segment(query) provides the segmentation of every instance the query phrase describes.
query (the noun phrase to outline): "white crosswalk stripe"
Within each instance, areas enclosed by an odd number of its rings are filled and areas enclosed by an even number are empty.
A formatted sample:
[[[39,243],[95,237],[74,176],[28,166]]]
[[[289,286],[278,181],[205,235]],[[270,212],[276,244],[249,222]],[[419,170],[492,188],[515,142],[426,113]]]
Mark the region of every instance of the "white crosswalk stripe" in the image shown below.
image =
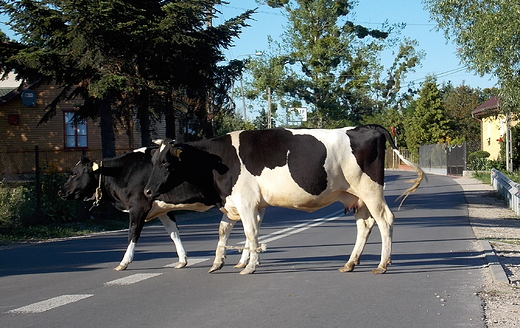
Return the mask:
[[[163,273],[143,273],[141,274],[136,274],[122,278],[111,281],[104,283],[105,286],[126,285],[128,285],[136,283],[162,274]]]
[[[7,313],[39,313],[44,312],[57,307],[76,302],[83,299],[93,296],[93,294],[79,294],[77,295],[64,295],[56,297],[43,301],[35,303],[22,307],[8,311]]]

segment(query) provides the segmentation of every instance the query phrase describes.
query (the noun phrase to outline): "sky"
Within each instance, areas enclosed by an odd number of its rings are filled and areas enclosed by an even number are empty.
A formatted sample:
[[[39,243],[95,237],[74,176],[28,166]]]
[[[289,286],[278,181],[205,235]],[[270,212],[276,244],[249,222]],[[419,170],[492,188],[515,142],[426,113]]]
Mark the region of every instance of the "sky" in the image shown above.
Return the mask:
[[[428,12],[420,0],[360,0],[358,4],[353,10],[354,16],[350,18],[354,23],[374,29],[380,28],[382,23],[386,21],[391,24],[396,23],[406,23],[405,29],[401,32],[401,36],[418,40],[419,48],[425,52],[425,57],[422,61],[422,66],[417,68],[415,73],[409,73],[403,86],[412,81],[417,85],[422,82],[427,75],[435,74],[439,84],[450,81],[455,87],[464,84],[476,88],[485,88],[495,86],[497,80],[488,76],[481,77],[471,72],[466,71],[456,55],[456,47],[451,41],[447,43],[443,31],[436,31],[434,22],[430,20]],[[273,9],[267,6],[260,6],[253,0],[227,0],[231,4],[220,6],[221,16],[215,20],[213,24],[219,24],[249,9],[258,8],[258,12],[253,15],[253,20],[247,22],[251,26],[244,29],[239,39],[235,41],[234,47],[224,52],[228,60],[245,57],[258,51],[262,52],[268,49],[268,36],[278,40],[287,25],[287,21],[281,10]],[[382,57],[386,67],[390,66],[393,58],[389,57]]]
[[[439,84],[450,81],[455,86],[468,85],[474,88],[484,88],[496,86],[496,79],[489,76],[480,77],[474,73],[466,71],[456,55],[456,47],[452,42],[447,42],[442,31],[436,31],[434,22],[430,21],[429,14],[420,0],[360,0],[353,12],[353,17],[348,18],[355,23],[374,29],[380,28],[382,23],[386,21],[391,24],[398,23],[406,23],[406,27],[401,33],[402,37],[406,37],[418,40],[419,48],[425,52],[425,57],[422,61],[422,65],[416,69],[416,73],[409,73],[403,84],[405,86],[412,81],[417,87],[427,75],[436,75]],[[224,51],[228,60],[246,57],[268,49],[268,36],[278,40],[288,24],[282,10],[259,5],[253,0],[226,0],[230,3],[216,8],[223,13],[213,21],[215,26],[250,9],[258,8],[252,19],[247,22],[251,27],[244,28],[239,39],[235,40],[233,47]],[[388,55],[381,58],[386,67],[390,66],[394,57]],[[0,28],[10,36],[2,22],[6,21],[6,16],[0,16]],[[237,107],[242,107],[238,101]],[[0,82],[1,86],[7,82]]]

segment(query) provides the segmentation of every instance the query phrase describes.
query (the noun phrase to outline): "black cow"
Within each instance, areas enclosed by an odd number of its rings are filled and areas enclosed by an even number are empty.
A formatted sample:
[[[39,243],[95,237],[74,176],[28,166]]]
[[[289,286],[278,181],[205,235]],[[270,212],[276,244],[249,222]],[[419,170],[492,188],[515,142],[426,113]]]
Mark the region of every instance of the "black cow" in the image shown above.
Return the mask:
[[[110,202],[119,210],[128,212],[130,221],[129,237],[129,244],[121,262],[114,270],[120,271],[126,269],[133,259],[135,245],[139,238],[145,222],[157,217],[160,219],[175,245],[179,258],[179,262],[176,267],[181,268],[187,265],[187,256],[180,240],[176,223],[172,210],[187,210],[204,211],[221,202],[218,195],[204,192],[193,184],[183,183],[170,191],[153,200],[145,196],[143,192],[152,169],[151,156],[152,148],[143,148],[134,152],[96,162],[84,157],[74,167],[71,175],[58,194],[63,198],[68,199],[94,200],[98,202],[101,200]]]
[[[258,260],[258,232],[260,223],[257,217],[260,210],[270,205],[310,211],[316,210],[337,201],[342,202],[347,210],[355,209],[355,217],[358,230],[355,246],[349,260],[339,271],[345,272],[354,270],[374,224],[378,224],[382,240],[381,261],[373,273],[385,273],[390,260],[394,215],[387,206],[383,193],[385,148],[387,140],[397,155],[417,172],[418,176],[413,185],[403,194],[404,198],[417,189],[425,173],[415,164],[408,161],[399,153],[388,131],[377,124],[357,127],[328,130],[304,130],[274,129],[254,131],[238,131],[217,138],[184,144],[174,144],[163,142],[159,151],[155,153],[152,159],[154,167],[145,190],[148,197],[158,197],[161,193],[186,181],[207,188],[214,187],[221,197],[222,205],[221,210],[225,215],[221,222],[215,260],[210,273],[223,267],[227,239],[236,221],[241,219],[251,254],[249,262],[241,274],[254,273]]]

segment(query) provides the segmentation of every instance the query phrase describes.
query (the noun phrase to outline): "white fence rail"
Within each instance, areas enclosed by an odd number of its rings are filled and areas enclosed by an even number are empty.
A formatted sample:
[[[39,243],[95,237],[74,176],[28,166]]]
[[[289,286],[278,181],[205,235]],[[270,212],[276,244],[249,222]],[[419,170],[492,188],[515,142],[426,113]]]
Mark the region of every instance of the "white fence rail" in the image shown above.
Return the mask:
[[[520,215],[520,184],[515,183],[496,169],[491,169],[491,182],[494,189],[498,191],[504,198],[508,204],[511,209]]]

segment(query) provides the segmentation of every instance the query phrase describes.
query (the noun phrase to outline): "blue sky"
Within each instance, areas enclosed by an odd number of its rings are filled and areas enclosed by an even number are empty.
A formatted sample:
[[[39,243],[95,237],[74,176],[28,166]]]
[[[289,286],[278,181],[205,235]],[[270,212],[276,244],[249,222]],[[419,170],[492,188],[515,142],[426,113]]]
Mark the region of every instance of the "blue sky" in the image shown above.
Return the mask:
[[[442,31],[435,31],[435,25],[429,18],[429,13],[425,10],[421,0],[360,0],[358,5],[354,8],[352,20],[356,23],[371,28],[379,28],[383,22],[396,23],[407,23],[406,27],[402,32],[402,36],[417,40],[419,44],[418,48],[424,50],[426,54],[422,62],[422,67],[417,67],[416,72],[408,75],[405,82],[414,81],[416,85],[424,80],[425,75],[434,74],[438,77],[438,82],[451,81],[454,86],[464,84],[476,88],[494,87],[497,79],[490,79],[490,76],[481,77],[464,69],[456,55],[456,47],[452,42],[447,43]],[[226,51],[227,58],[232,59],[267,49],[269,34],[273,39],[278,39],[287,24],[282,11],[273,9],[267,6],[260,6],[253,0],[227,0],[231,4],[222,6],[218,9],[223,12],[222,17],[215,20],[216,25],[247,10],[259,7],[258,12],[253,16],[254,20],[247,22],[252,26],[243,30],[240,39],[236,40],[234,47]],[[384,63],[389,67],[392,57],[383,58]]]

